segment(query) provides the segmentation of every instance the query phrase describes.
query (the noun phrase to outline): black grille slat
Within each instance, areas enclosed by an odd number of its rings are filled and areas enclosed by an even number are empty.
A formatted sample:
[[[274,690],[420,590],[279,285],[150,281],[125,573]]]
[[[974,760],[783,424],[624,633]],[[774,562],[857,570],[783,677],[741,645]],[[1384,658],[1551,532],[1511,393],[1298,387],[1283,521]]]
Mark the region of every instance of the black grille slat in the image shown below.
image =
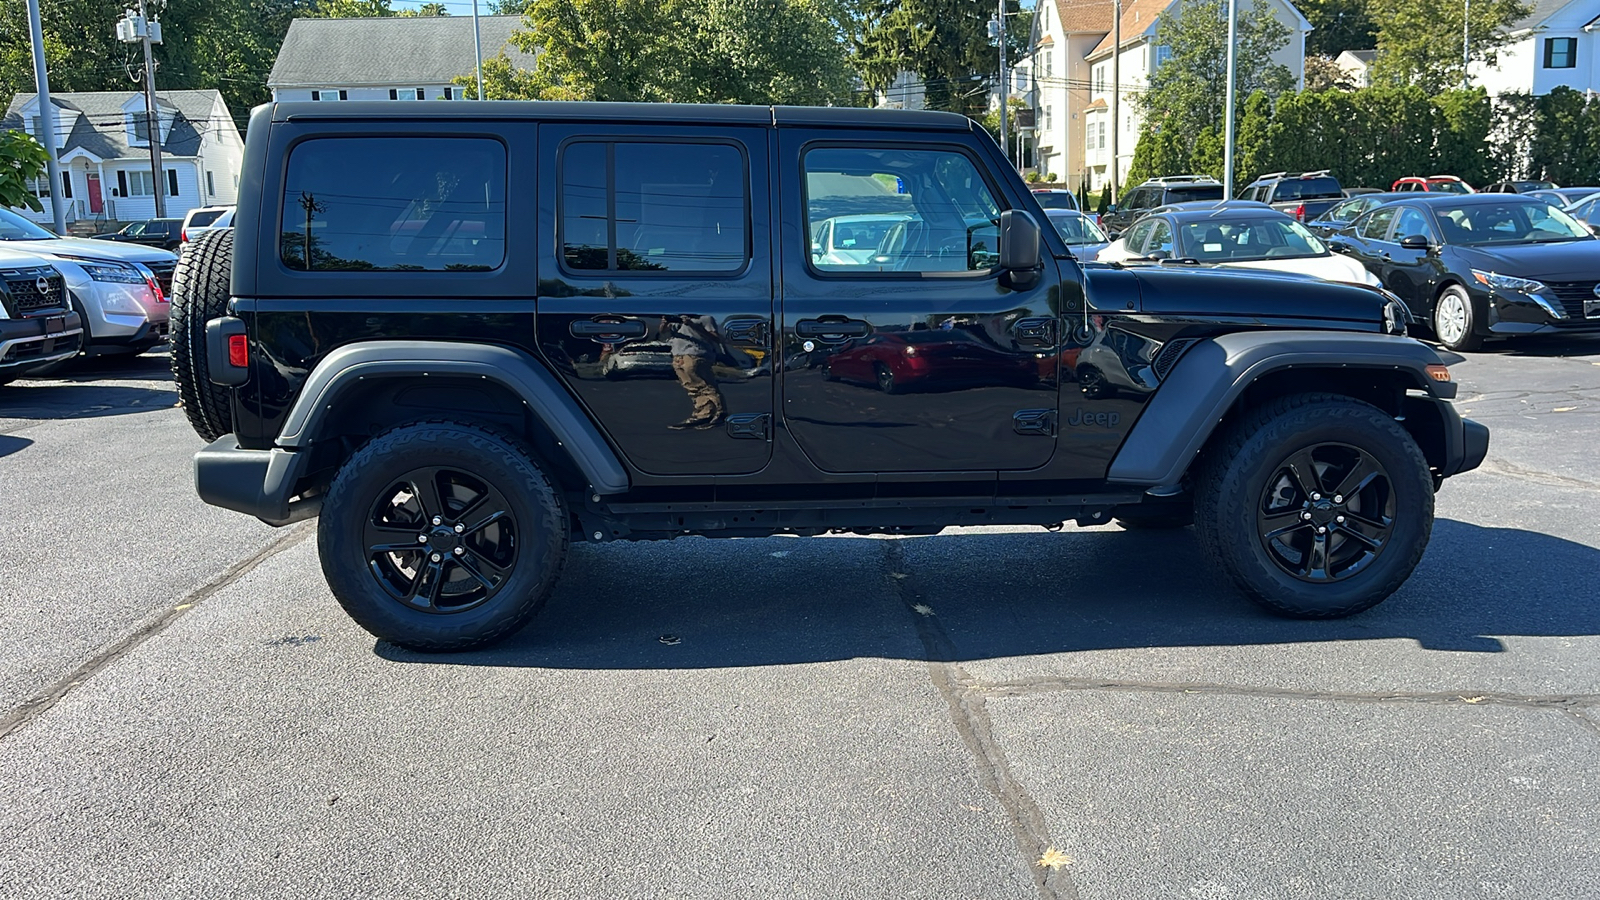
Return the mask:
[[[160,261],[156,262],[147,262],[143,264],[152,271],[165,296],[170,297],[172,289],[172,282],[176,264],[175,261]]]
[[[1595,288],[1600,282],[1590,281],[1581,282],[1546,282],[1561,304],[1568,317],[1572,319],[1581,320],[1585,318],[1584,308],[1586,301],[1596,299]]]
[[[11,269],[0,271],[0,276],[4,279],[16,313],[24,316],[44,310],[65,309],[65,286],[63,277],[52,268],[31,268],[27,269]],[[47,283],[47,289],[41,292],[37,283],[42,277]]]

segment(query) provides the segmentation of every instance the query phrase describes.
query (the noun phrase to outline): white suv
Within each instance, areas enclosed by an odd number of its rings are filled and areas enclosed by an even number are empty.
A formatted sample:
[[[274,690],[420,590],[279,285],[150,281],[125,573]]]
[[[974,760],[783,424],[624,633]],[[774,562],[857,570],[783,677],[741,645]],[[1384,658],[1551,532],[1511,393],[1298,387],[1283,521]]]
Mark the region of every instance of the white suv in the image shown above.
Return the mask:
[[[202,207],[191,210],[184,219],[181,230],[181,242],[186,243],[196,239],[199,235],[209,231],[227,228],[231,228],[235,207],[231,206],[220,206],[216,207]]]
[[[71,358],[79,352],[83,331],[80,316],[71,310],[63,277],[46,258],[7,249],[0,244],[0,385],[37,366]]]

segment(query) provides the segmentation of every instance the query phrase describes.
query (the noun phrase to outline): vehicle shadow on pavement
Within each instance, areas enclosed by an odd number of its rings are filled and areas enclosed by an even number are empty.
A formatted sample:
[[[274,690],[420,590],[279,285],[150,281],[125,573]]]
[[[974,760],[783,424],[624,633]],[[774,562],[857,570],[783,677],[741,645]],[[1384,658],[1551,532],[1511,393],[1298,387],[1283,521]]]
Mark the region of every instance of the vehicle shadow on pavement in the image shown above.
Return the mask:
[[[1549,358],[1575,356],[1600,355],[1600,336],[1535,335],[1511,340],[1487,342],[1473,354],[1511,357]],[[1440,348],[1441,354],[1448,352]]]
[[[78,384],[60,381],[44,382],[19,381],[0,389],[0,419],[64,420],[139,413],[170,409],[178,403],[177,391],[140,387],[108,386],[104,384]]]
[[[33,442],[28,439],[5,435],[0,435],[0,458],[3,458],[31,446]]]
[[[662,669],[783,665],[864,657],[925,659],[914,625],[918,615],[934,616],[959,661],[1124,648],[1221,646],[1404,638],[1430,650],[1502,652],[1501,636],[1600,636],[1600,592],[1592,575],[1600,566],[1600,550],[1549,535],[1438,520],[1431,547],[1415,575],[1387,602],[1362,615],[1334,621],[1289,621],[1258,609],[1213,573],[1190,529],[1178,532],[964,533],[897,541],[771,539],[721,542],[714,547],[696,538],[654,545],[577,546],[551,604],[527,629],[488,651],[448,655],[416,654],[379,641],[375,653],[390,660],[458,665],[599,669]]]

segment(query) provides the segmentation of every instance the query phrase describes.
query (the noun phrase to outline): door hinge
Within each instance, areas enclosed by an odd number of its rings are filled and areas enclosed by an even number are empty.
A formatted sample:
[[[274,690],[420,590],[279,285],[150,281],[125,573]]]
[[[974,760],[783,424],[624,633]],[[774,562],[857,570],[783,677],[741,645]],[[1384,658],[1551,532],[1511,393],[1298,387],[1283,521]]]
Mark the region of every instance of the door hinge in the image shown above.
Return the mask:
[[[1018,343],[1026,346],[1043,347],[1053,347],[1056,342],[1055,318],[1037,317],[1018,319],[1012,327]]]
[[[764,347],[768,344],[769,330],[769,324],[766,319],[750,318],[737,318],[723,321],[723,336],[730,341],[752,344]]]
[[[726,420],[726,426],[729,436],[737,439],[760,440],[770,440],[770,427],[771,417],[769,413],[729,415]]]
[[[1016,411],[1013,417],[1013,423],[1014,431],[1020,435],[1043,436],[1055,436],[1057,415],[1055,410],[1047,409],[1029,409]]]

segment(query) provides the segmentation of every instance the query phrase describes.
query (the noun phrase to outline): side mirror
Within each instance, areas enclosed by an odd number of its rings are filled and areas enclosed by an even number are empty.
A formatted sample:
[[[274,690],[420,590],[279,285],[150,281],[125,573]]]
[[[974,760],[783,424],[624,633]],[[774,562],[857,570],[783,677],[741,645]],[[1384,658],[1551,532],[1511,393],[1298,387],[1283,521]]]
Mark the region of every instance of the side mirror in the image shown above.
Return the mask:
[[[1403,249],[1415,251],[1425,251],[1430,249],[1430,243],[1426,237],[1419,235],[1412,235],[1404,237],[1400,242],[1400,245]]]
[[[811,253],[814,258],[819,257],[823,255],[823,249],[820,244],[814,242],[811,246]]]
[[[1146,259],[1157,262],[1173,259],[1170,252],[1162,250],[1151,251],[1147,256]]]
[[[1600,236],[1600,223],[1589,222],[1584,224],[1592,234]]]
[[[1351,251],[1351,245],[1347,242],[1336,237],[1332,237],[1327,240],[1327,246],[1331,251],[1339,253],[1347,253]]]
[[[1031,286],[1041,266],[1041,236],[1039,224],[1028,213],[1017,210],[1001,211],[999,222],[999,266],[1008,276],[1013,286],[1021,289]]]

